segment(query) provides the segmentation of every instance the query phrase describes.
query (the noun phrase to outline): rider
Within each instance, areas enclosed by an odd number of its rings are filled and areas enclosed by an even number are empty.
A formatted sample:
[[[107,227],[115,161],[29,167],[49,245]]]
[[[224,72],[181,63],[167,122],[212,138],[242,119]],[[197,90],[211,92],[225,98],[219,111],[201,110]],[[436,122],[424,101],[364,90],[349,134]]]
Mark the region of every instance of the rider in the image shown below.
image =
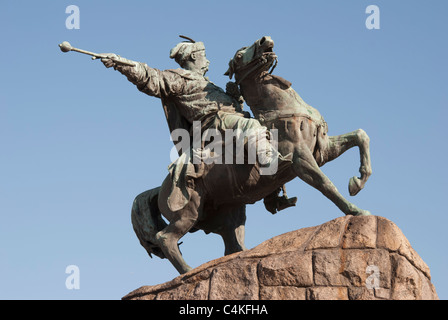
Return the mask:
[[[241,103],[204,77],[210,63],[206,57],[204,44],[185,37],[188,41],[179,43],[170,51],[170,55],[183,69],[160,70],[151,68],[144,63],[128,60],[113,54],[108,55],[109,59],[101,59],[107,68],[113,67],[127,77],[129,81],[136,85],[139,90],[151,96],[161,98],[170,131],[181,128],[188,130],[191,134],[193,121],[200,121],[202,131],[208,128],[214,128],[222,132],[226,129],[240,129],[245,132],[251,129],[264,129],[256,119],[243,117]],[[278,190],[265,199],[265,206],[272,213],[290,206],[295,205],[296,198],[287,199],[285,192],[283,197],[278,197]],[[177,203],[171,203],[171,209],[181,209],[188,201],[186,193],[181,190],[177,190],[178,194],[171,199],[177,199]],[[276,157],[283,158],[273,146],[269,143],[265,143],[262,147],[268,161]],[[117,64],[111,58],[135,63],[134,67]],[[181,170],[171,166],[171,175],[180,174]],[[184,177],[174,176],[173,178],[180,182],[185,181]],[[185,161],[191,163],[190,158]],[[190,177],[195,177],[193,173]]]

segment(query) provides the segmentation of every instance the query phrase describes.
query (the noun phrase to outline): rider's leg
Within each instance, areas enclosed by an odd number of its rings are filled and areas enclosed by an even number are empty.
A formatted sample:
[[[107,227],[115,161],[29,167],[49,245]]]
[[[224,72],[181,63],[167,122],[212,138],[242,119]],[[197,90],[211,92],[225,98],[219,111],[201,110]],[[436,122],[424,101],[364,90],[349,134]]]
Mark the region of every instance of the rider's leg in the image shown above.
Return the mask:
[[[282,155],[278,152],[277,148],[273,145],[272,136],[266,127],[262,126],[257,119],[243,117],[237,114],[227,113],[220,113],[219,116],[221,119],[221,130],[233,130],[232,134],[239,143],[244,142],[244,147],[248,154],[250,160],[255,160],[255,152],[261,166],[270,166],[271,162],[275,161],[279,158],[282,159]],[[230,132],[226,132],[227,135]]]
[[[245,139],[244,147],[248,154],[249,160],[255,158],[255,153],[258,158],[258,162],[261,167],[268,168],[274,163],[279,160],[287,160],[277,151],[276,142],[270,131],[268,131],[266,127],[261,125],[259,121],[255,119],[242,117],[237,114],[226,113],[222,113],[218,115],[222,121],[221,123],[222,129],[232,129],[234,134],[236,130],[239,130],[237,139]],[[295,205],[297,198],[287,198],[286,193],[281,197],[279,197],[279,191],[275,191],[266,197],[264,203],[267,210],[274,214],[278,211]]]

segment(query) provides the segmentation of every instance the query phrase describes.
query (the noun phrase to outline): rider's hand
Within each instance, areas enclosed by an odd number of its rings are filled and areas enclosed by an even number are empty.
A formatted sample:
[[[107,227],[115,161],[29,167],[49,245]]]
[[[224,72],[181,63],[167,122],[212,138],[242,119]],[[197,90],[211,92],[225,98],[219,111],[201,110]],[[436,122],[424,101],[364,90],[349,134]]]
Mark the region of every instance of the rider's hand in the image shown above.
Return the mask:
[[[117,59],[119,58],[118,55],[117,55],[113,53],[108,53],[104,54],[101,54],[107,56],[107,58],[102,58],[101,60],[106,67],[106,68],[115,67],[116,65],[116,63],[111,59]]]

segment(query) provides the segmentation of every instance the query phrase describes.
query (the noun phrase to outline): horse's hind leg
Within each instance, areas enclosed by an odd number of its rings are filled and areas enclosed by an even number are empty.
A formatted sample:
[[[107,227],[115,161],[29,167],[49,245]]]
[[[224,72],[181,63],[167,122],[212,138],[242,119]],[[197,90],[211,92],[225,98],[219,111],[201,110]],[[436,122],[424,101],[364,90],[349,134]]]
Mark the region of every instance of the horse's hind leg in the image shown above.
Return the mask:
[[[246,216],[245,205],[242,206],[231,208],[224,213],[225,220],[222,224],[221,223],[222,227],[219,233],[223,239],[225,246],[225,250],[224,254],[227,255],[245,250],[246,248],[244,243],[245,235],[245,226]]]
[[[359,208],[345,199],[339,192],[331,181],[320,169],[313,155],[306,145],[299,144],[294,151],[293,168],[297,175],[304,181],[320,191],[338,207],[343,212],[347,215],[354,215],[358,216],[363,215],[371,215],[368,211]]]
[[[178,247],[178,240],[185,235],[196,223],[203,206],[203,200],[199,192],[192,190],[189,203],[182,209],[174,212],[170,211],[167,205],[167,196],[169,193],[170,187],[170,183],[164,183],[168,181],[165,179],[159,198],[159,206],[164,215],[169,221],[169,225],[157,233],[155,237],[158,245],[162,250],[164,254],[177,270],[181,274],[185,273],[191,270],[191,268],[183,258]]]
[[[364,188],[365,184],[372,173],[369,147],[370,143],[370,139],[364,130],[360,129],[346,134],[335,136],[329,136],[327,141],[322,134],[318,134],[319,144],[322,149],[322,162],[320,165],[333,160],[341,155],[346,151],[354,146],[358,146],[360,154],[360,161],[361,163],[359,171],[361,175],[359,178],[354,176],[349,181],[349,192],[352,197]]]

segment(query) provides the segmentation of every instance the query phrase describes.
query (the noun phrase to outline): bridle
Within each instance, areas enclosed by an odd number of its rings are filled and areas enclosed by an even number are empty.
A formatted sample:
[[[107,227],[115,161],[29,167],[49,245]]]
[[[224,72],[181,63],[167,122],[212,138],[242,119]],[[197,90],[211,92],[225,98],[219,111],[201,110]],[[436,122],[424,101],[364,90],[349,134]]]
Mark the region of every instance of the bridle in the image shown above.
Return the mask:
[[[237,81],[235,76],[236,84],[238,85],[248,76],[257,70],[262,66],[266,64],[268,61],[265,55],[261,55],[258,59],[252,61],[246,65],[238,69],[235,69],[234,72],[235,74],[239,73],[244,72],[242,76]],[[278,61],[278,57],[276,57],[273,65],[269,73],[271,75],[273,71],[277,65]],[[246,71],[245,72],[246,69],[250,69]]]

